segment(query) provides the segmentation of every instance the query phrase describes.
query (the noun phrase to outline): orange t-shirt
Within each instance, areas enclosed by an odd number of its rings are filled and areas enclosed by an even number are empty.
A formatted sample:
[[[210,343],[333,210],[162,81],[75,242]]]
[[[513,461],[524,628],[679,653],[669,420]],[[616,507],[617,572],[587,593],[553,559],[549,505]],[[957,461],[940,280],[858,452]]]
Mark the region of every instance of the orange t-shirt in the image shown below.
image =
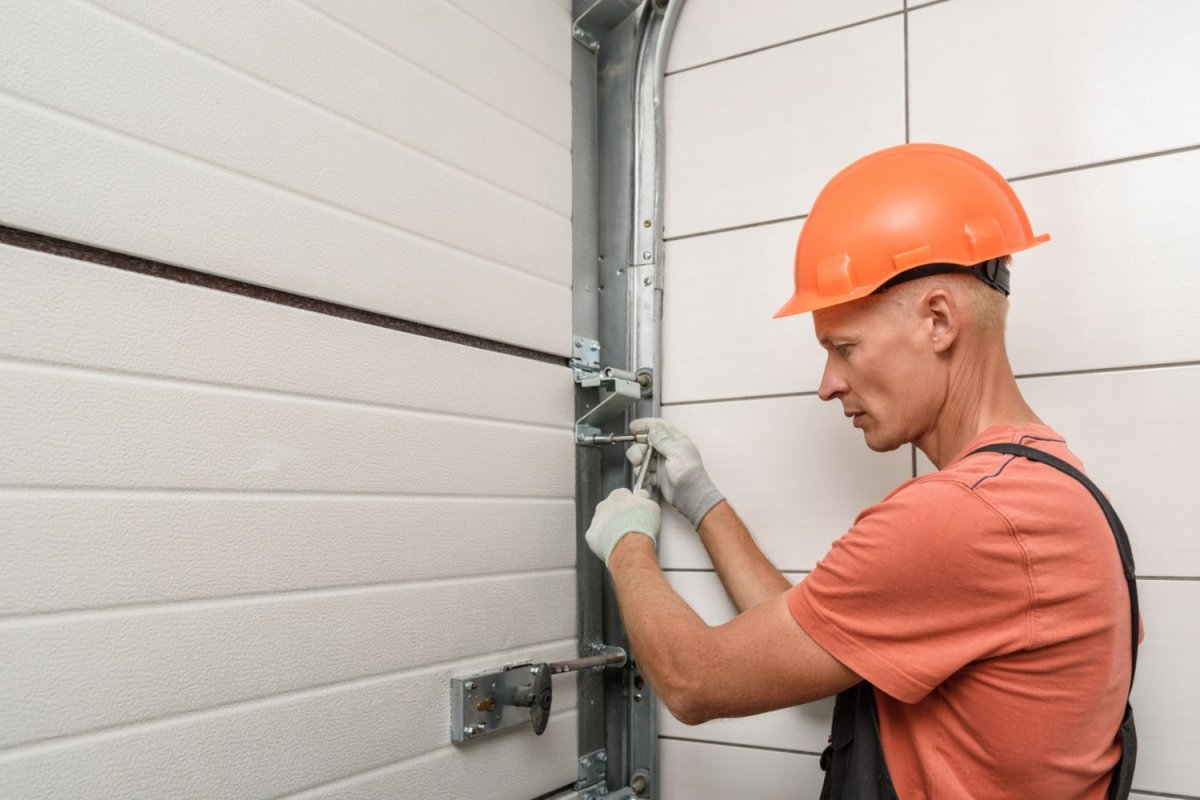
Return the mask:
[[[1083,468],[1057,433],[1042,425],[998,425],[985,430],[942,470],[904,483],[880,503],[861,512],[851,528],[788,597],[790,611],[806,632],[828,652],[875,686],[884,755],[901,800],[1005,798],[1102,799],[1120,752],[1116,737],[1130,682],[1130,604],[1114,539],[1098,504],[1078,482],[1048,465],[998,453],[963,456],[981,445],[997,442],[1026,443]]]

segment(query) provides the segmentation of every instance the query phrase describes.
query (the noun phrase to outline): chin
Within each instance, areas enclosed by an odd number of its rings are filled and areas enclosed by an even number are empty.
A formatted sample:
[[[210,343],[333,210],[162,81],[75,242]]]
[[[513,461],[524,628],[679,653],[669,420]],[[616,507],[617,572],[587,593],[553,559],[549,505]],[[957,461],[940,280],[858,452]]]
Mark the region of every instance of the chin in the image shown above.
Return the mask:
[[[897,438],[890,438],[864,431],[864,440],[869,449],[876,452],[891,452],[908,443],[908,441]]]

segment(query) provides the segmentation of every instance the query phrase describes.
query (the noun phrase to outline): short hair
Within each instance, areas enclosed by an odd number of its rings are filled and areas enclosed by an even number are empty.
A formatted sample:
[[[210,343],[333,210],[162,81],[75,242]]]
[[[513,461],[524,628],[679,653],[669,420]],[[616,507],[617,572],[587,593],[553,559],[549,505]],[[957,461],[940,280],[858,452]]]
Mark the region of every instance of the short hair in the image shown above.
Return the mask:
[[[965,298],[980,329],[984,331],[992,331],[1004,336],[1009,306],[1008,297],[969,273],[947,273],[928,276],[901,283],[887,291],[904,300],[912,299],[934,288],[941,288],[954,293],[961,298]],[[1006,254],[1001,260],[1003,267],[1011,267],[1012,257]]]

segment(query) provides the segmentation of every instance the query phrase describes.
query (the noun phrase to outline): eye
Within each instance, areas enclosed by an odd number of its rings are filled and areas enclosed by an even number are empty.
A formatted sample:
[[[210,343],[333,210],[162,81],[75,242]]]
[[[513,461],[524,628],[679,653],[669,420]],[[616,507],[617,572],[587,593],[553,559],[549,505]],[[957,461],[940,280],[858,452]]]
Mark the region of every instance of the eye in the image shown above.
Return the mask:
[[[835,352],[844,359],[848,358],[850,352],[853,346],[849,344],[839,344],[834,347]]]

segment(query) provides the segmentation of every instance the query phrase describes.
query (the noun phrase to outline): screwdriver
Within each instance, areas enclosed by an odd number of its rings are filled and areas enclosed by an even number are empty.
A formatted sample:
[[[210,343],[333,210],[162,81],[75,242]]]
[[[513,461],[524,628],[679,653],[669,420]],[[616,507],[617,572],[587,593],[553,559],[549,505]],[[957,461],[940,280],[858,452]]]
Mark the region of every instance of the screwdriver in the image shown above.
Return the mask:
[[[647,434],[637,434],[629,433],[627,434],[599,434],[581,437],[576,441],[580,444],[601,445],[607,445],[625,443],[647,443]]]
[[[635,495],[643,489],[649,471],[652,460],[656,453],[652,445],[647,444],[647,448],[641,465],[636,478],[634,487],[632,491]]]

